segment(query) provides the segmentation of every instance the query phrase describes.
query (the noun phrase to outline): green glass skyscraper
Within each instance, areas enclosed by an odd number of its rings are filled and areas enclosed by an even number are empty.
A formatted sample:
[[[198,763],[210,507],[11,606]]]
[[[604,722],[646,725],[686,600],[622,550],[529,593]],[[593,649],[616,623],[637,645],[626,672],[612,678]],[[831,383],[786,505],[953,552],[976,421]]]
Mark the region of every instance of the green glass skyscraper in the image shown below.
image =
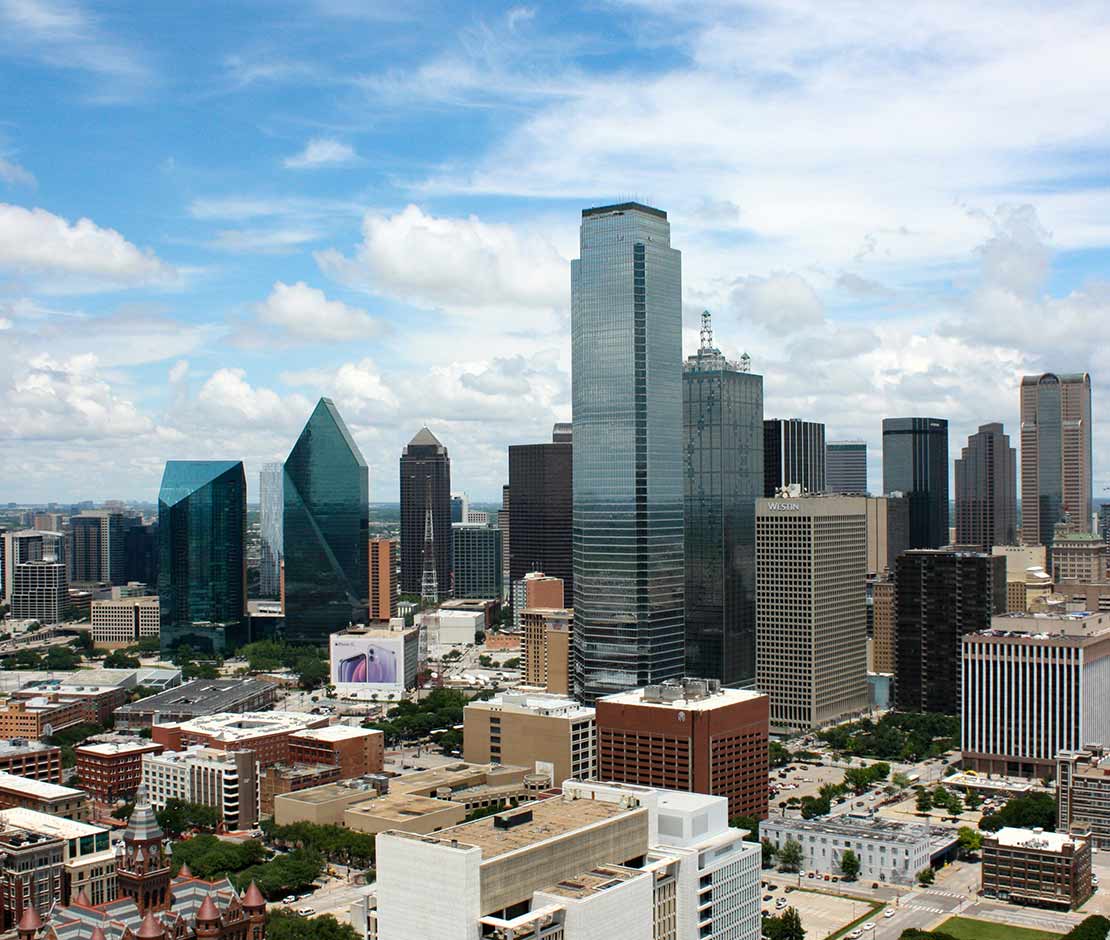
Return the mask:
[[[247,642],[245,537],[246,525],[246,484],[243,463],[236,461],[170,461],[166,463],[159,496],[159,568],[158,589],[161,611],[161,642],[163,653],[185,644],[198,651],[226,652]]]
[[[283,489],[284,510],[285,636],[290,642],[325,643],[330,634],[355,623],[367,622],[369,598],[368,543],[368,468],[363,456],[331,399],[321,398],[284,464]]]

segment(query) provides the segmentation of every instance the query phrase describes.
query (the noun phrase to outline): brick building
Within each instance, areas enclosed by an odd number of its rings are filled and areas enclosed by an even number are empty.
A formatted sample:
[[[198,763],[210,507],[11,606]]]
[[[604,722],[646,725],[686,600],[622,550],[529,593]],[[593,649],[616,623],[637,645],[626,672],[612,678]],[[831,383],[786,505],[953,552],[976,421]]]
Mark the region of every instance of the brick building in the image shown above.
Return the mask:
[[[142,779],[142,755],[147,754],[157,754],[163,751],[163,745],[142,739],[136,738],[107,742],[85,744],[74,748],[77,772],[81,785],[95,800],[108,804],[132,798]]]
[[[381,772],[384,766],[384,733],[378,730],[342,725],[332,725],[324,727],[316,727],[294,732],[289,737],[289,758],[290,763],[321,764],[339,766],[341,780]]]
[[[603,697],[596,701],[596,723],[598,738],[598,778],[604,780],[728,797],[730,817],[748,815],[765,819],[767,812],[769,697],[756,692],[721,688],[715,680],[684,679]]]
[[[8,740],[0,740],[0,772],[61,784],[62,776],[61,749],[54,745],[49,745],[39,741],[22,738],[13,738]]]
[[[249,712],[233,714],[212,714],[178,724],[155,724],[152,729],[152,741],[163,745],[167,750],[179,751],[191,745],[201,745],[218,750],[249,750],[254,752],[261,767],[280,762],[290,763],[290,735],[306,729],[326,727],[330,721],[327,717],[281,712]]]
[[[1023,829],[1006,827],[982,840],[982,892],[985,896],[1019,904],[1067,909],[1073,909],[1085,902],[1091,893],[1091,847],[1089,839],[1058,833],[1049,833],[1039,829]]]
[[[574,610],[564,608],[527,608],[520,612],[521,634],[521,670],[522,684],[539,688],[556,695],[572,695],[572,643]]]
[[[49,782],[0,773],[0,810],[12,807],[21,807],[67,819],[83,820],[92,816],[86,791]]]
[[[36,683],[11,693],[11,701],[36,701],[43,699],[50,704],[67,704],[75,702],[84,706],[80,713],[80,722],[105,725],[110,723],[113,714],[116,709],[127,702],[130,690],[121,686],[105,686],[49,683]],[[58,730],[59,724],[55,723],[55,730]]]
[[[275,764],[261,770],[259,776],[260,812],[270,814],[274,813],[274,800],[278,796],[337,782],[341,779],[340,768],[336,765],[295,763],[297,764]]]

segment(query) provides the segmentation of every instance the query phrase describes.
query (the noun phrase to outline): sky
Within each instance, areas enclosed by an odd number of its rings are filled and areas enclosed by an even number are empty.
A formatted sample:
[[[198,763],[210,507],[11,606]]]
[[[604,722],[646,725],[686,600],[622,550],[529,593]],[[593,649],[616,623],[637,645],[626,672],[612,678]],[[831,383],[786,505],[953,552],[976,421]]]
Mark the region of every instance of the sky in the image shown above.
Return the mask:
[[[333,397],[369,463],[372,500],[396,500],[399,451],[425,422],[450,449],[453,487],[478,500],[499,498],[510,444],[549,440],[552,422],[570,419],[569,260],[576,257],[580,209],[634,197],[667,210],[683,260],[684,354],[696,349],[702,309],[712,311],[716,342],[731,357],[747,351],[765,380],[765,415],[825,421],[828,439],[866,439],[872,488],[879,489],[882,416],[947,417],[953,458],[979,424],[1002,420],[1017,445],[1019,380],[1022,373],[1091,371],[1094,390],[1095,496],[1110,486],[1110,421],[1102,377],[1110,357],[1110,21],[1103,2],[965,2],[630,0],[522,5],[421,0],[198,0],[188,3],[56,0],[0,0],[0,501],[154,500],[166,459],[244,459],[253,500],[262,463],[285,458],[320,395]]]

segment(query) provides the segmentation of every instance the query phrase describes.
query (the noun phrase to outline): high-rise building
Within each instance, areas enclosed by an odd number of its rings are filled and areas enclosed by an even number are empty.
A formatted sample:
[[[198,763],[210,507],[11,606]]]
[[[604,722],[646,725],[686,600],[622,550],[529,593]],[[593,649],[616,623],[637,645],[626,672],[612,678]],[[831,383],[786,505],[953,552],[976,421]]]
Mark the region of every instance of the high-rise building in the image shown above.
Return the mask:
[[[368,559],[368,469],[364,458],[332,400],[321,398],[285,462],[283,480],[283,547],[286,639],[296,642],[324,643],[331,633],[367,619],[369,582]]]
[[[62,533],[26,530],[5,531],[0,536],[0,571],[3,581],[2,597],[5,604],[11,605],[15,579],[15,569],[18,564],[35,561],[42,561],[47,558],[53,561],[62,561],[61,551],[64,537]]]
[[[230,831],[249,829],[258,821],[258,762],[252,750],[217,750],[194,744],[178,751],[142,754],[142,780],[155,810],[163,810],[170,799],[209,806],[217,811],[220,824]]]
[[[159,574],[158,593],[161,610],[161,647],[166,653],[183,644],[199,651],[222,651],[236,648],[247,641],[245,536],[246,530],[246,484],[243,463],[236,461],[167,461],[159,495]]]
[[[871,585],[872,599],[872,672],[890,675],[895,672],[896,631],[896,618],[895,583],[888,575],[873,581]]]
[[[867,569],[869,576],[877,576],[892,569],[897,556],[909,548],[909,499],[904,496],[892,496],[866,497],[867,535]]]
[[[512,580],[510,571],[511,565],[511,542],[510,538],[511,522],[511,503],[510,486],[506,483],[502,488],[502,505],[496,516],[496,523],[502,534],[502,573],[504,598],[509,598],[511,590]]]
[[[400,461],[400,511],[401,593],[421,596],[425,557],[425,535],[428,512],[430,508],[434,537],[434,555],[437,590],[440,598],[451,597],[451,525],[452,511],[450,487],[450,461],[447,448],[424,426],[404,448]],[[465,521],[468,507],[460,504],[460,523]]]
[[[681,676],[685,669],[681,337],[681,253],[671,247],[666,212],[633,202],[582,210],[579,258],[572,263],[573,526],[576,691],[584,700]]]
[[[990,552],[995,544],[1012,545],[1016,540],[1017,512],[1016,477],[1016,454],[1001,423],[990,423],[980,426],[977,433],[969,436],[968,443],[955,463],[955,514],[956,544]]]
[[[451,511],[451,523],[461,522],[465,522],[467,518],[469,510],[469,500],[467,494],[463,493],[452,493],[450,497]]]
[[[866,581],[867,541],[866,498],[843,495],[759,499],[756,506],[757,688],[770,696],[770,722],[773,732],[805,731],[844,719],[868,709],[866,646]]]
[[[573,628],[573,610],[556,607],[533,607],[523,609],[520,613],[521,643],[521,683],[526,686],[542,689],[549,693],[568,696],[573,692],[572,644]]]
[[[1057,831],[1064,832],[1076,831],[1081,827],[1090,832],[1093,847],[1097,849],[1110,849],[1110,803],[1106,798],[1107,781],[1110,776],[1110,752],[1104,744],[1085,744],[1082,749],[1064,750],[1057,754],[1056,790],[1058,809]]]
[[[831,493],[867,494],[867,446],[865,441],[827,441],[826,446],[825,464],[826,478],[826,490]]]
[[[156,524],[135,524],[126,528],[124,535],[124,583],[136,582],[154,587],[157,583],[158,575],[158,540]]]
[[[563,580],[568,596],[573,596],[572,522],[573,518],[572,449],[568,434],[558,434],[561,425],[556,425],[552,443],[512,445],[508,448],[509,474],[509,528],[513,535],[509,547],[509,577],[514,583],[530,572],[540,570]]]
[[[126,584],[125,571],[125,520],[121,513],[104,510],[86,510],[77,515],[70,517],[69,524],[67,561],[69,581],[80,583]]]
[[[10,604],[10,616],[16,620],[36,620],[43,624],[56,624],[63,621],[68,598],[66,564],[47,558],[43,560],[22,562],[14,566],[13,589]]]
[[[949,543],[949,491],[948,422],[944,419],[914,417],[883,419],[883,493],[903,493],[909,500],[909,548],[939,548]]]
[[[370,602],[369,617],[371,621],[388,621],[396,615],[398,598],[397,559],[397,551],[399,544],[395,539],[375,538],[370,540],[369,547]]]
[[[90,606],[91,636],[94,646],[99,648],[114,649],[137,645],[143,638],[158,638],[160,634],[160,604],[157,596],[139,596],[110,600],[93,600]]]
[[[713,345],[711,322],[707,311],[703,316],[700,351],[688,358],[683,371],[685,518],[685,582],[686,674],[718,680],[727,686],[751,687],[755,678],[755,502],[763,493],[763,377],[749,371],[749,361],[731,362]]]
[[[1006,560],[1001,556],[965,551],[917,549],[903,553],[897,560],[895,568],[895,701],[898,708],[907,711],[960,715],[960,674],[961,642],[964,635],[991,628],[991,617],[1006,611]]]
[[[763,496],[774,497],[782,487],[800,486],[803,493],[820,493],[826,490],[826,448],[824,423],[790,419],[766,419],[763,423],[764,442],[763,447],[764,466],[763,481]]]
[[[280,571],[284,548],[283,543],[282,523],[284,510],[283,489],[284,469],[282,463],[267,463],[262,468],[260,475],[260,526],[261,546],[259,592],[262,597],[274,599],[280,597]]]
[[[454,595],[459,598],[500,599],[503,593],[502,572],[502,534],[499,528],[488,525],[468,524],[453,524],[451,536]]]
[[[1079,531],[1089,531],[1092,500],[1092,426],[1090,377],[1087,373],[1059,374],[1046,373],[1022,377],[1020,393],[1021,427],[1021,522],[1023,543],[1030,545],[1042,544],[1051,549],[1057,523],[1067,520]]]
[[[1056,536],[1051,551],[1053,575],[1058,583],[1071,581],[1092,583],[1107,582],[1108,547],[1103,539],[1094,533],[1084,532],[1076,532]]]

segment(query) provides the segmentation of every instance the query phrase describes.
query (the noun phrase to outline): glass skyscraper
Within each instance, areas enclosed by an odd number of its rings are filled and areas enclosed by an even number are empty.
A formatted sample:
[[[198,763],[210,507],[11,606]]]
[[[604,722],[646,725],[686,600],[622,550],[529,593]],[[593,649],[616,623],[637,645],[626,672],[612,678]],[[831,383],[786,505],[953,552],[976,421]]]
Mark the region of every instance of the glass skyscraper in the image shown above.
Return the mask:
[[[567,598],[573,597],[572,514],[573,500],[572,435],[560,430],[564,425],[556,425],[552,443],[510,445],[508,451],[510,504],[509,522],[512,538],[508,568],[511,582],[518,581],[530,572],[537,571],[562,579]]]
[[[280,593],[280,564],[283,553],[282,521],[284,508],[283,495],[283,465],[279,463],[268,463],[263,466],[260,475],[260,523],[261,549],[259,594],[267,598],[278,598]]]
[[[750,688],[755,682],[755,503],[763,493],[764,458],[763,379],[725,358],[713,345],[706,313],[700,351],[686,360],[683,376],[685,491],[685,595],[686,673],[691,676],[719,679],[725,685]]]
[[[331,399],[321,398],[284,464],[283,487],[283,551],[285,567],[285,636],[290,642],[325,643],[331,633],[346,628],[350,623],[366,623],[369,609],[368,468],[363,456]]]
[[[432,544],[438,598],[450,598],[452,589],[452,497],[450,491],[450,461],[448,450],[427,427],[422,427],[403,450],[400,460],[400,530],[401,568],[400,589],[402,594],[417,595],[422,593],[425,553],[425,537],[429,500],[432,518]],[[463,493],[459,511],[460,522],[467,523],[468,501]]]
[[[573,521],[575,689],[585,700],[683,675],[685,654],[684,628],[681,304],[681,254],[671,247],[667,213],[634,202],[582,210],[580,258],[572,262]]]
[[[760,495],[774,497],[780,488],[793,485],[800,486],[803,493],[820,493],[826,490],[826,457],[825,424],[793,418],[789,419],[765,419],[763,428],[764,492]]]
[[[826,446],[825,462],[826,482],[826,491],[831,493],[864,494],[868,493],[867,478],[867,444],[863,441],[827,441]]]
[[[161,611],[161,647],[165,654],[184,644],[195,650],[223,652],[237,648],[248,640],[246,612],[246,483],[243,463],[236,461],[167,461],[160,490],[158,530],[159,560],[158,592]]]
[[[482,524],[454,523],[452,527],[453,595],[458,598],[500,599],[503,592],[502,552],[502,532],[496,525]]]
[[[949,490],[948,423],[945,419],[913,417],[883,419],[883,494],[902,492],[909,500],[909,548],[939,548],[949,543]]]

